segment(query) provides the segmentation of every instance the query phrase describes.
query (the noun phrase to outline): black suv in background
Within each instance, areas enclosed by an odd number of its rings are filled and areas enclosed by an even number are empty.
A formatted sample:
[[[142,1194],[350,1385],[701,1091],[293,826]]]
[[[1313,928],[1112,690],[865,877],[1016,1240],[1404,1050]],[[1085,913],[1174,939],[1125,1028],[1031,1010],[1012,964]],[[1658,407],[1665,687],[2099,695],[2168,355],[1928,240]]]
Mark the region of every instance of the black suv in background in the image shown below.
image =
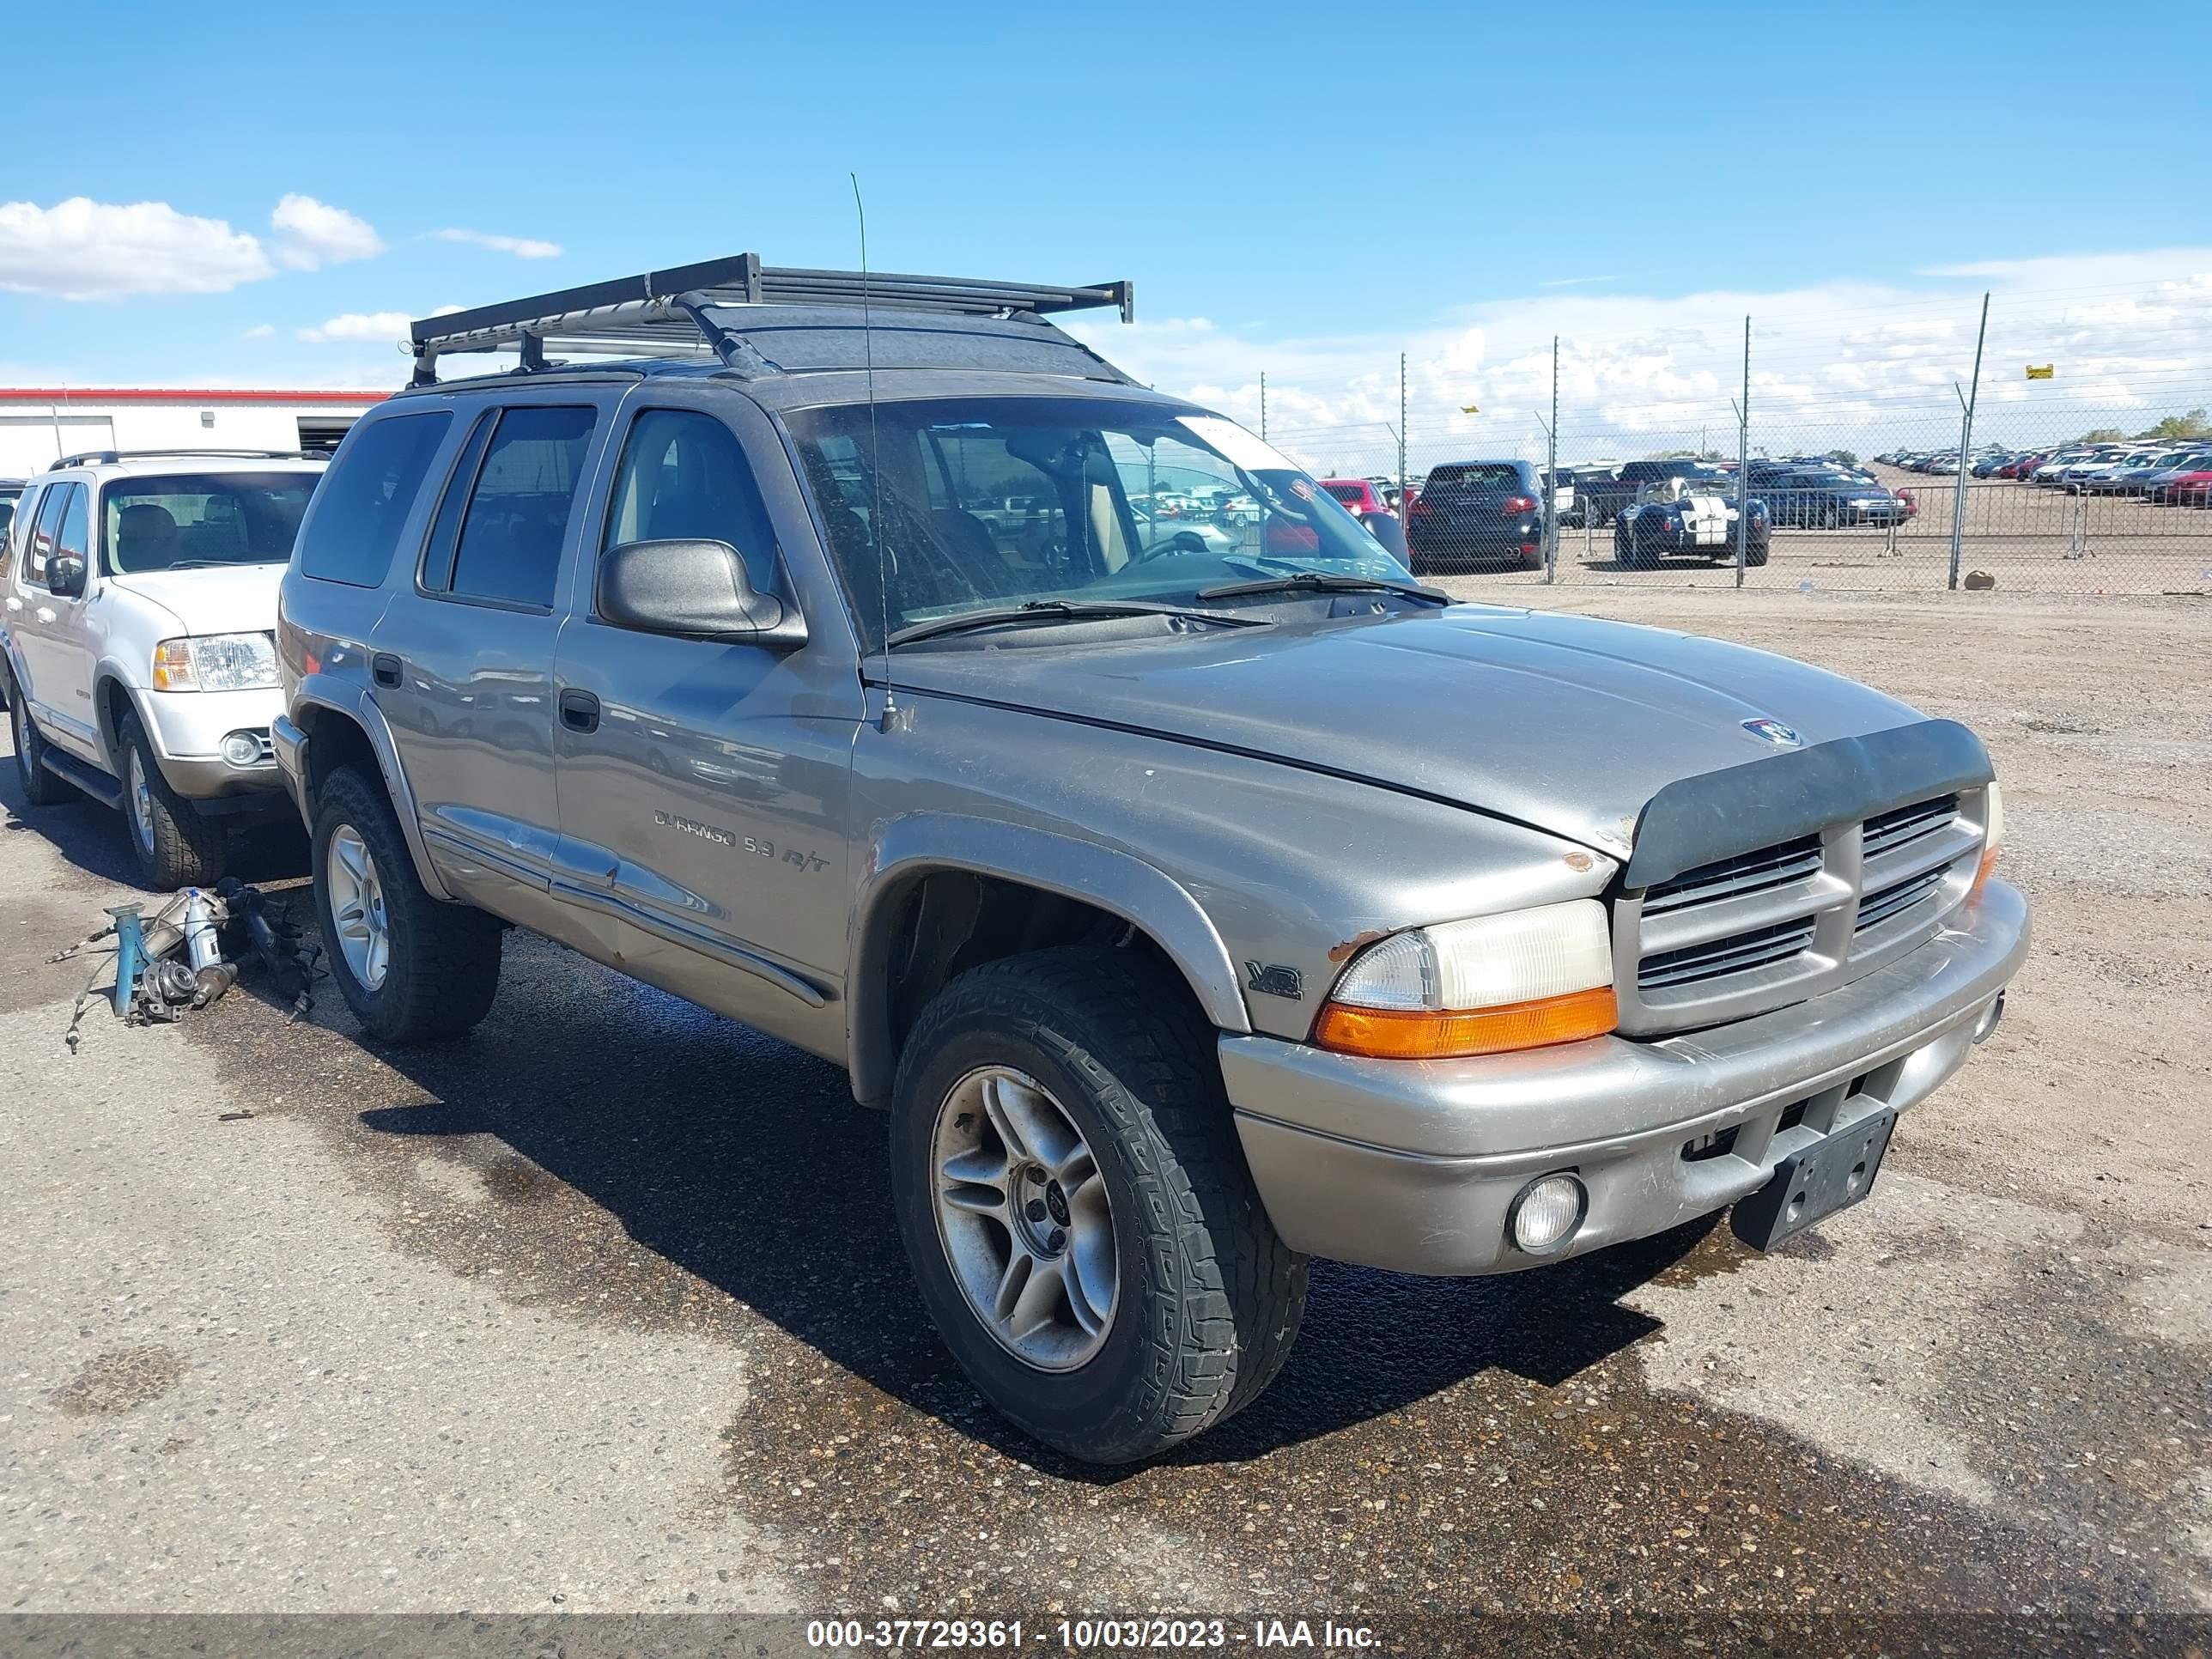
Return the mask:
[[[1534,464],[1519,460],[1472,460],[1433,467],[1409,511],[1406,524],[1409,564],[1413,574],[1470,567],[1486,561],[1506,561],[1531,570],[1540,567],[1547,507],[1545,490]]]

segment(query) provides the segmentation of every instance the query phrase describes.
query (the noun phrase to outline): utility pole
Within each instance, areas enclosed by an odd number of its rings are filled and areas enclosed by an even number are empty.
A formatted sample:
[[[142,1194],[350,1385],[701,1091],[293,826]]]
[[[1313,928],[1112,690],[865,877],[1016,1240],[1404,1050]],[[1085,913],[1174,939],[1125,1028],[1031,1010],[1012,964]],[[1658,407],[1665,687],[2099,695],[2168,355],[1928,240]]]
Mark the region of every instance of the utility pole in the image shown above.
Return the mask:
[[[1553,343],[1551,420],[1547,431],[1547,465],[1545,481],[1544,557],[1547,586],[1556,583],[1558,528],[1557,520],[1558,483],[1558,449],[1557,438],[1559,391],[1559,339],[1555,334]]]
[[[1407,401],[1407,356],[1401,352],[1400,366],[1401,400],[1401,417],[1398,426],[1398,507],[1402,520],[1407,513],[1407,446],[1406,442]]]
[[[1260,375],[1260,434],[1264,441],[1267,436],[1267,378],[1264,369]]]
[[[1745,321],[1741,400],[1737,408],[1739,424],[1739,457],[1736,494],[1736,520],[1735,586],[1740,589],[1744,583],[1748,520],[1747,459],[1749,355],[1751,338],[1751,319],[1747,316]]]
[[[1948,588],[1956,591],[1960,581],[1964,525],[1966,506],[1972,425],[1985,336],[1990,296],[1985,291],[1978,336],[1971,392],[1960,395],[1954,381],[1954,394],[1959,394],[1964,413],[1949,550]]]

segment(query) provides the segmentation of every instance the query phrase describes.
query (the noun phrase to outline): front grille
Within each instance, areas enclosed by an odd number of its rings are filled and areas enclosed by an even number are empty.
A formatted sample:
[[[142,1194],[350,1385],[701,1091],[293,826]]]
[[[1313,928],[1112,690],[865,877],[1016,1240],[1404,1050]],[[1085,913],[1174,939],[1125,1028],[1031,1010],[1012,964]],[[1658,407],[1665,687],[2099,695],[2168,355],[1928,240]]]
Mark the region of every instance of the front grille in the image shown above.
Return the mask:
[[[1644,914],[1650,915],[1785,884],[1818,872],[1821,863],[1821,837],[1814,835],[1702,866],[1654,885],[1645,892]]]
[[[1873,970],[1923,941],[1964,896],[1980,848],[1983,795],[1976,791],[1935,796],[1791,840],[1731,854],[1622,896],[1614,907],[1616,988],[1624,1033],[1649,1036],[1714,1024],[1806,1000]]]
[[[1644,990],[1707,980],[1783,961],[1798,955],[1813,942],[1816,924],[1808,917],[1644,957],[1638,967],[1638,985]]]
[[[1862,901],[1855,921],[1854,933],[1863,933],[1900,914],[1938,890],[1948,872],[1948,866],[1940,866],[1917,876],[1871,893]]]
[[[1870,858],[1891,851],[1946,827],[1957,818],[1958,796],[1949,794],[1869,817],[1863,827],[1865,855]]]

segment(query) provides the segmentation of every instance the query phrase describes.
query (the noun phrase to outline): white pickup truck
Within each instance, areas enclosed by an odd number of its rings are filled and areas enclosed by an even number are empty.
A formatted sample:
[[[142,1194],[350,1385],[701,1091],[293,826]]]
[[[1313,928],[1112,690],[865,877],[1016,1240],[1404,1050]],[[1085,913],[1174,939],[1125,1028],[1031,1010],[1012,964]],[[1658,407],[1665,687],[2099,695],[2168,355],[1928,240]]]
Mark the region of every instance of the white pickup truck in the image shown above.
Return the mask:
[[[287,806],[269,728],[282,703],[273,644],[277,587],[300,522],[325,464],[322,459],[258,453],[105,453],[66,457],[27,483],[7,533],[0,592],[0,696],[8,706],[20,784],[29,805],[57,804],[72,787],[124,812],[142,881],[158,890],[212,881],[222,872],[233,824]]]

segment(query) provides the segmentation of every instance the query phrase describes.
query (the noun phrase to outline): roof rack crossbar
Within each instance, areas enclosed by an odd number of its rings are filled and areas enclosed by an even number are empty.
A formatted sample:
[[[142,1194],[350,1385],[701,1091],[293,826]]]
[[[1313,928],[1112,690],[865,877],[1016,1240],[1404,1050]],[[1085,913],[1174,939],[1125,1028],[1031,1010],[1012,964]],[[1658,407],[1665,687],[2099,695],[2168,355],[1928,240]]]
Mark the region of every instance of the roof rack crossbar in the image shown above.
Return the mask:
[[[526,370],[544,368],[546,343],[588,350],[623,350],[650,356],[715,356],[738,373],[774,372],[775,366],[738,333],[713,323],[708,309],[750,305],[856,305],[865,297],[871,306],[983,317],[1030,317],[1081,309],[1115,307],[1126,323],[1133,319],[1133,285],[1126,281],[1085,286],[1050,286],[989,280],[763,266],[757,254],[747,253],[414,320],[408,346],[416,362],[415,385],[435,384],[439,356],[516,347]]]

